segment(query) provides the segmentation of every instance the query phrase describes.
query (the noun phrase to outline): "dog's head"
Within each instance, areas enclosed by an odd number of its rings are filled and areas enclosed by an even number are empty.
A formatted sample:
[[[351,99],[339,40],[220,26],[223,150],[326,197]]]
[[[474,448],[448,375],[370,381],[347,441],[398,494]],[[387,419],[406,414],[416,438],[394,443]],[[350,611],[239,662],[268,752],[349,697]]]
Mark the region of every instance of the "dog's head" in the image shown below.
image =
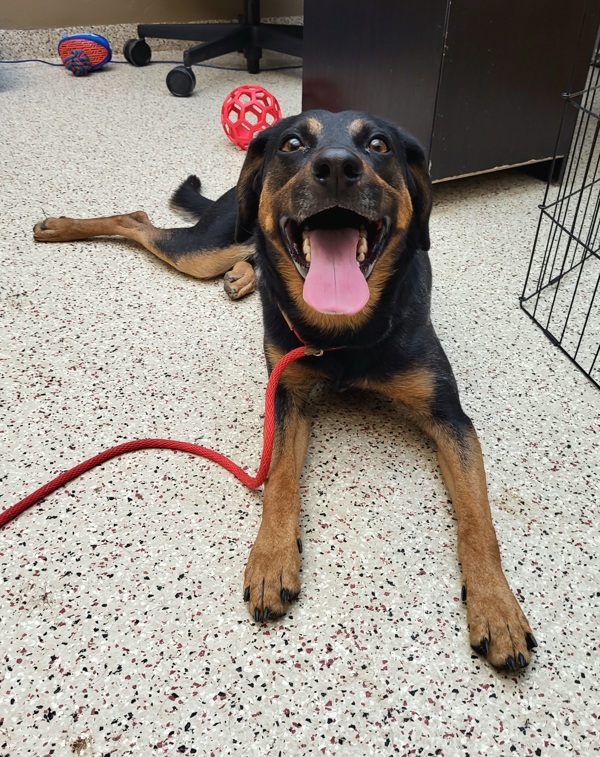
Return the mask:
[[[377,302],[385,285],[396,270],[407,246],[425,251],[429,249],[429,219],[431,208],[431,184],[423,151],[416,141],[392,123],[357,112],[330,113],[325,111],[314,111],[286,119],[257,135],[250,145],[237,187],[239,213],[236,234],[238,241],[244,241],[253,233],[257,224],[266,240],[267,263],[282,279],[292,300],[299,305],[305,319],[313,320],[317,314],[349,317],[354,321],[369,313]]]

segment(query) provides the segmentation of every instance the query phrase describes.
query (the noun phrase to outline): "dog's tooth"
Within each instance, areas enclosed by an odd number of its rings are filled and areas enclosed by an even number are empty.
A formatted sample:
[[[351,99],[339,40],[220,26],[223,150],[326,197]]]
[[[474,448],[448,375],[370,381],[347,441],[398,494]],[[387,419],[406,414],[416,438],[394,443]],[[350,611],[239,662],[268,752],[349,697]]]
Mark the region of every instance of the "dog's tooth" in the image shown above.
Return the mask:
[[[357,260],[359,264],[365,261],[368,250],[368,245],[366,237],[366,230],[363,234],[364,227],[361,227],[359,239],[357,247]]]
[[[309,238],[309,230],[305,227],[302,231],[302,239],[304,240]]]
[[[304,257],[307,263],[311,263],[311,248],[310,241],[308,234],[304,237],[303,242],[302,249]]]

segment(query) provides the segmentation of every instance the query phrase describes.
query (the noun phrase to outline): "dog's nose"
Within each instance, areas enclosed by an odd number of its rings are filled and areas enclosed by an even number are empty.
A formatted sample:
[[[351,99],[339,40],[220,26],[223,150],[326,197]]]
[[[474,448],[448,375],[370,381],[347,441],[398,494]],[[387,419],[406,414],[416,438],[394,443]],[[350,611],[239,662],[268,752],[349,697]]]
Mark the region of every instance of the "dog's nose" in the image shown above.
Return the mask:
[[[341,188],[350,186],[358,182],[363,173],[363,167],[360,158],[353,152],[345,148],[325,148],[314,157],[312,169],[313,175],[317,182],[321,185]]]

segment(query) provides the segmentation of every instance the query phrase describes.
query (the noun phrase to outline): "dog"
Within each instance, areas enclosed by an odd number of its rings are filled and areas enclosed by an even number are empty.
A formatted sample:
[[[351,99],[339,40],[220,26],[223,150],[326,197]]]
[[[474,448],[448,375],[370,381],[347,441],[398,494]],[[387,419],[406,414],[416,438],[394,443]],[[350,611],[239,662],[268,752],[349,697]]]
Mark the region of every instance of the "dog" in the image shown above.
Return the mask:
[[[498,668],[513,671],[526,667],[537,644],[530,627],[504,576],[488,499],[481,448],[473,424],[462,409],[453,372],[430,321],[431,268],[428,255],[432,188],[423,150],[414,138],[388,121],[358,112],[311,111],[282,120],[256,135],[250,145],[236,186],[214,202],[200,195],[200,181],[192,175],[175,192],[172,202],[199,219],[194,227],[166,230],[153,227],[144,211],[96,219],[48,218],[34,227],[34,239],[45,242],[79,240],[104,235],[120,235],[136,241],[178,270],[202,280],[225,274],[225,288],[232,299],[243,297],[258,287],[262,301],[265,354],[269,372],[283,355],[304,343],[307,355],[286,368],[276,394],[276,442],[264,496],[262,521],[245,570],[243,597],[257,623],[283,614],[300,591],[299,480],[309,438],[308,400],[315,383],[327,378],[337,386],[376,391],[404,405],[436,444],[439,464],[456,511],[458,526],[458,553],[463,575],[462,599],[466,602],[471,647]]]

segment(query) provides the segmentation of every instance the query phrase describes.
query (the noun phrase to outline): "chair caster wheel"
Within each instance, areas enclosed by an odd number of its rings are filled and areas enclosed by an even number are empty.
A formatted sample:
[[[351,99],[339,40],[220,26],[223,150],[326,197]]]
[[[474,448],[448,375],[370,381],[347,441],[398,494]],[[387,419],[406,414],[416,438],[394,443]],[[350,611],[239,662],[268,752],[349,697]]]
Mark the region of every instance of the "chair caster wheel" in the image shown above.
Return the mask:
[[[187,97],[191,95],[196,85],[196,78],[194,73],[190,68],[180,65],[170,71],[166,78],[167,87],[172,95],[179,97]]]
[[[132,39],[127,41],[124,47],[123,52],[125,59],[131,64],[137,67],[142,67],[148,64],[151,59],[151,49],[144,39]]]

